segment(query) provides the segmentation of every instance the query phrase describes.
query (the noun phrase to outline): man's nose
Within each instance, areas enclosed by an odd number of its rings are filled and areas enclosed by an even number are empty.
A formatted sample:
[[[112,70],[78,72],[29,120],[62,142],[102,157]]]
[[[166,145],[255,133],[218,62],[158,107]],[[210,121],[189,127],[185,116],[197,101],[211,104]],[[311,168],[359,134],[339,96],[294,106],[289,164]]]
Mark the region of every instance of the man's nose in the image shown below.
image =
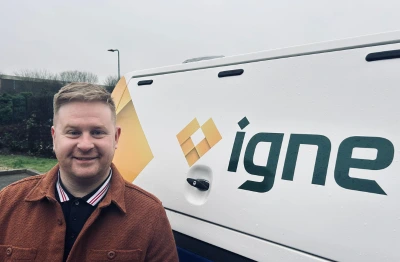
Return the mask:
[[[90,134],[83,134],[80,138],[77,146],[78,148],[79,149],[83,151],[88,151],[94,148],[94,144],[92,140],[94,140],[93,139]]]

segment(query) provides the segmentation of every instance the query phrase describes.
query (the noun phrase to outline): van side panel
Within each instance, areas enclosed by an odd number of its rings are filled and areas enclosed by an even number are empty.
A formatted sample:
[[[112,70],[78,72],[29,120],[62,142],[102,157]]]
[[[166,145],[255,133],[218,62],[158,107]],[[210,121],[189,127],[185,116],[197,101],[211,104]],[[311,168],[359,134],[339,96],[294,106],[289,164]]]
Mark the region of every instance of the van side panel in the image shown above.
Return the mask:
[[[400,129],[397,119],[399,111],[400,59],[366,62],[365,57],[370,53],[400,49],[400,43],[291,57],[130,79],[128,88],[142,128],[154,158],[144,168],[134,182],[159,197],[168,211],[174,230],[258,261],[265,261],[267,257],[277,261],[287,261],[281,255],[283,249],[306,261],[314,260],[363,261],[400,260],[397,250],[399,242],[400,209],[397,202],[400,197],[399,155]],[[187,182],[187,178],[208,180],[210,190],[201,191]],[[219,237],[209,238],[206,232],[196,231],[193,225],[203,229],[219,228]],[[243,69],[243,75],[219,78],[219,72]],[[184,141],[176,137],[194,120],[198,123],[191,129]],[[152,79],[152,85],[138,86],[137,81]],[[268,254],[258,250],[263,245],[271,246]],[[222,138],[214,139],[216,129]],[[214,127],[208,129],[208,124],[211,118]],[[177,220],[189,222],[181,225]]]

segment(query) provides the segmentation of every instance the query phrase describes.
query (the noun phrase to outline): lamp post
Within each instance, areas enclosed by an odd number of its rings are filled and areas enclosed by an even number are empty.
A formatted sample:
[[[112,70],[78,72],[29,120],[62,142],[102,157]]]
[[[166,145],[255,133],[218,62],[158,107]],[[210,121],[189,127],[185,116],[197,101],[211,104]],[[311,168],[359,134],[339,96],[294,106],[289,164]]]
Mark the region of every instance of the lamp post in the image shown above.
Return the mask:
[[[108,51],[113,52],[115,52],[115,50],[118,54],[118,81],[120,78],[120,57],[119,50],[117,49],[108,49]]]

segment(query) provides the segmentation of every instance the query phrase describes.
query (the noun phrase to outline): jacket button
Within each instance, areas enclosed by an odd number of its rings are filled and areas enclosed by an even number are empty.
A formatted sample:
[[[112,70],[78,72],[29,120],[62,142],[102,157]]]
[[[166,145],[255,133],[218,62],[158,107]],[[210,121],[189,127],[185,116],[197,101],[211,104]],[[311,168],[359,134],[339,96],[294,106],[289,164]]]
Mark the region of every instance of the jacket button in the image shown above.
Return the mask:
[[[113,251],[109,251],[107,255],[109,259],[114,259],[116,255],[117,254]]]
[[[6,249],[6,253],[9,257],[12,253],[12,248],[10,247]]]

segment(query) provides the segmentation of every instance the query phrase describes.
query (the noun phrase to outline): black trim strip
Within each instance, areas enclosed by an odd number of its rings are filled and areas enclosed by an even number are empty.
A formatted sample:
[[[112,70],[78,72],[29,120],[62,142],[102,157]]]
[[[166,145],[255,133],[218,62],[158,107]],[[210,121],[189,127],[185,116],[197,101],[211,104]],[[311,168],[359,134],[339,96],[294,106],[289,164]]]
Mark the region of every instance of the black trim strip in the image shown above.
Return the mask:
[[[243,74],[244,70],[242,69],[237,69],[233,70],[223,71],[219,72],[218,76],[219,78],[226,77],[241,75]]]
[[[138,86],[147,85],[151,85],[153,82],[153,80],[142,80],[138,82]]]
[[[321,256],[302,250],[273,241],[254,235],[232,228],[216,223],[200,218],[190,215],[186,214],[182,212],[178,211],[165,207],[164,207],[166,210],[182,215],[195,219],[214,225],[233,231],[242,234],[264,241],[274,244],[299,252],[316,257],[322,259],[326,260],[327,261],[336,262],[338,261],[334,260]]]
[[[369,62],[381,60],[393,59],[400,58],[400,50],[391,50],[389,51],[377,52],[368,54],[365,59]]]
[[[175,241],[177,246],[193,253],[207,259],[214,261],[219,261],[226,262],[224,261],[237,262],[251,262],[256,261],[240,255],[205,242],[173,230]]]

